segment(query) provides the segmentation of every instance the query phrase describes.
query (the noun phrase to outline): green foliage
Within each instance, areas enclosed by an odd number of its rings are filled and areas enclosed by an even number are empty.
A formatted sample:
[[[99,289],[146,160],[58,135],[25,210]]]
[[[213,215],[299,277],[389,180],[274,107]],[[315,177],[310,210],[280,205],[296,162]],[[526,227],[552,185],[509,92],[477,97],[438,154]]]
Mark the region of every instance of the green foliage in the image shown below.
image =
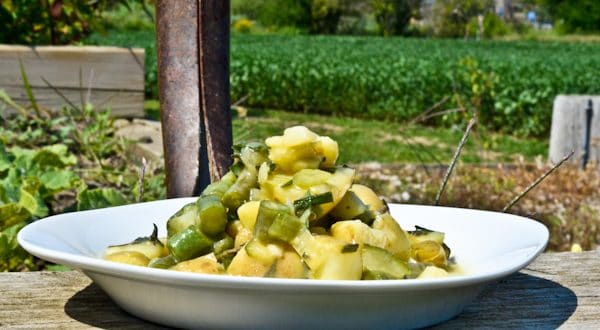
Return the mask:
[[[477,24],[476,20],[478,15],[483,15],[488,12],[493,11],[494,7],[494,0],[439,0],[434,3],[432,7],[435,36],[444,37],[458,38],[468,36],[468,27],[469,23],[473,24]]]
[[[0,4],[0,43],[14,43],[31,45],[48,44],[68,44],[81,39],[92,31],[103,28],[100,21],[102,11],[117,4],[127,2],[123,0],[100,0],[96,1],[78,0],[2,0]]]
[[[600,31],[600,2],[596,0],[576,0],[572,1],[556,0],[538,0],[538,2],[549,14],[554,20],[557,28],[560,32],[567,33],[597,32]]]
[[[509,27],[506,24],[499,16],[494,13],[488,13],[484,15],[483,26],[483,37],[488,38],[498,37],[507,35],[510,31]]]
[[[421,2],[417,2],[411,5],[410,0],[371,0],[371,7],[373,11],[373,14],[378,25],[380,34],[386,36],[405,34],[411,18],[412,17],[414,8],[418,8]]]
[[[32,268],[32,259],[16,243],[16,234],[26,223],[49,215],[51,211],[50,206],[51,201],[58,193],[75,188],[83,182],[72,170],[77,161],[74,155],[69,153],[66,144],[55,144],[36,149],[23,149],[16,146],[6,149],[2,143],[0,151],[1,156],[0,165],[0,196],[0,271],[16,270],[20,267]]]
[[[339,21],[342,14],[341,0],[313,0],[311,7],[311,25],[310,30],[312,33],[325,34],[332,34],[336,33]]]
[[[119,205],[136,201],[164,198],[164,188],[157,182],[165,179],[161,168],[147,169],[152,175],[151,180],[144,181],[144,198],[140,198],[130,187],[138,188],[138,166],[130,154],[128,142],[116,137],[112,119],[107,111],[95,111],[90,104],[80,109],[64,108],[62,112],[54,114],[27,112],[31,105],[26,107],[14,104],[3,92],[1,109],[20,109],[17,115],[0,111],[0,271],[35,269],[42,266],[16,244],[16,235],[21,228],[28,223],[47,216],[63,212]]]
[[[233,101],[249,94],[245,104],[254,107],[400,121],[410,120],[441,100],[448,99],[439,110],[460,108],[472,113],[479,112],[482,126],[525,135],[545,135],[549,130],[553,98],[560,93],[587,94],[600,93],[600,82],[593,74],[600,65],[600,57],[590,55],[600,51],[600,45],[591,43],[525,42],[438,40],[363,37],[249,36],[232,37],[230,77]],[[453,124],[460,121],[460,113],[429,119],[430,124]]]
[[[233,0],[231,4],[231,12],[235,15],[243,15],[250,19],[258,21],[262,25],[268,28],[277,29],[291,26],[307,30],[311,27],[311,6],[312,0],[257,0],[253,1],[239,0]]]
[[[316,34],[333,34],[337,32],[342,15],[348,11],[354,0],[258,0],[251,1],[241,0],[233,0],[231,4],[231,12],[234,17],[241,17],[253,20],[270,31],[285,32],[292,31]]]

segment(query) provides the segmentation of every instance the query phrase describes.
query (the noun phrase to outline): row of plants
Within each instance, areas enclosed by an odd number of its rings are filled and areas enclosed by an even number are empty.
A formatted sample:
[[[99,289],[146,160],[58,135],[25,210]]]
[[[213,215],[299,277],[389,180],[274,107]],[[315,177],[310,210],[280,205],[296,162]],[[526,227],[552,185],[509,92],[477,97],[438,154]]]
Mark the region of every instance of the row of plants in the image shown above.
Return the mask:
[[[442,115],[427,116],[426,123],[452,125],[477,112],[480,124],[493,130],[509,132],[527,136],[545,136],[549,131],[553,98],[558,94],[600,94],[600,81],[594,77],[595,70],[600,67],[600,57],[590,55],[600,51],[600,44],[594,43],[522,41],[479,41],[361,37],[251,35],[233,34],[231,41],[231,59],[230,74],[232,101],[246,97],[245,105],[253,107],[388,120],[400,122],[414,119],[428,109],[433,113],[446,110]],[[94,34],[85,41],[89,44],[106,44],[130,47],[144,47],[146,51],[146,97],[154,99],[158,98],[155,36],[153,30]]]
[[[115,135],[116,129],[109,111],[95,111],[91,105],[70,106],[57,113],[49,112],[36,102],[31,90],[27,89],[32,101],[30,106],[24,107],[14,102],[0,89],[0,271],[38,270],[47,266],[43,261],[34,258],[19,246],[16,237],[19,230],[32,221],[48,216],[65,212],[92,209],[158,199],[165,197],[163,164],[151,164],[146,166],[144,180],[140,180],[140,172],[144,163],[131,152],[132,143]]]
[[[479,123],[487,128],[528,135],[545,135],[549,130],[553,98],[558,94],[600,94],[600,80],[595,78],[595,70],[600,67],[600,57],[591,55],[600,51],[600,45],[594,43],[522,42],[445,40],[365,37],[233,35],[231,52],[231,77],[232,99],[239,99],[247,95],[246,105],[334,115],[343,115],[401,121],[412,119],[437,104],[436,110],[452,110],[429,119],[429,123],[453,124],[475,113],[479,118]]]

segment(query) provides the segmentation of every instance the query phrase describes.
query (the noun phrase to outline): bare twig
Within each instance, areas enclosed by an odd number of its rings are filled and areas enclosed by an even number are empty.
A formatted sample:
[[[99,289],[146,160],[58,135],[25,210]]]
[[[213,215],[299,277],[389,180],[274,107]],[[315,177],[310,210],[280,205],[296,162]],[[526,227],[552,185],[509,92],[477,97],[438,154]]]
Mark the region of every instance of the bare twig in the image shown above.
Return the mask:
[[[79,68],[79,92],[80,96],[81,108],[84,109],[85,107],[85,102],[83,86],[83,72],[81,66]]]
[[[528,193],[540,183],[548,176],[567,161],[568,159],[572,157],[575,151],[573,150],[568,154],[556,164],[539,177],[532,183],[510,201],[502,210],[502,212],[506,212],[513,206],[523,197]]]
[[[94,70],[92,67],[90,70],[90,73],[88,81],[88,86],[86,95],[85,100],[85,104],[90,104],[91,102],[91,95],[94,78]]]
[[[442,165],[440,159],[423,144],[410,138],[406,135],[401,132],[403,131],[399,131],[398,133],[405,143],[414,148],[415,146],[419,148],[422,152],[428,155],[435,162],[439,165]]]
[[[414,149],[414,147],[408,140],[405,136],[401,135],[400,135],[404,142],[410,146],[411,146],[410,151],[415,155],[428,177],[431,177],[431,175],[424,161],[419,152]]]
[[[247,94],[245,95],[236,101],[232,104],[231,103],[231,107],[233,107],[238,106],[242,104],[249,98],[249,94]]]
[[[128,50],[134,59],[140,69],[141,69],[143,73],[145,69],[144,67],[144,65],[141,61],[136,55],[132,48],[130,47],[128,47]]]
[[[57,94],[67,103],[74,109],[78,110],[79,112],[83,111],[78,107],[62,93],[59,89],[54,86],[49,82],[42,76],[41,78],[48,87],[49,87]]]
[[[447,114],[455,113],[459,112],[463,112],[466,110],[463,108],[452,108],[454,109],[449,109],[433,113],[426,116],[420,119],[422,121],[428,120],[428,119]]]
[[[448,96],[446,96],[440,100],[417,116],[409,122],[409,125],[415,124],[415,123],[426,120],[428,114],[448,101]]]
[[[441,186],[437,194],[435,201],[435,206],[439,205],[440,200],[452,172],[455,166],[459,156],[466,142],[472,128],[476,122],[476,119],[471,119],[468,124],[464,134],[462,138],[459,143],[452,160],[446,172]]]
[[[137,201],[138,203],[142,201],[143,192],[143,188],[145,173],[148,163],[145,157],[142,157],[142,164],[140,170],[140,176],[139,181],[138,194]]]

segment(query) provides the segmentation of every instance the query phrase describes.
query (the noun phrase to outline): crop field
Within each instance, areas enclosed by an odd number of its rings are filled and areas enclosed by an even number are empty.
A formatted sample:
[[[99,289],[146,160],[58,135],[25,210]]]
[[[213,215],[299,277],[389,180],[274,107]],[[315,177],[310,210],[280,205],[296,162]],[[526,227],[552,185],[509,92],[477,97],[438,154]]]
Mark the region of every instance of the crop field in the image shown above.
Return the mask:
[[[596,77],[600,66],[600,43],[475,41],[394,38],[314,36],[258,36],[234,35],[232,39],[231,58],[231,83],[233,101],[248,94],[247,106],[402,121],[411,119],[438,103],[437,111],[450,110],[447,115],[435,117],[429,123],[453,124],[477,112],[481,124],[494,130],[516,132],[523,135],[545,135],[549,130],[552,103],[556,94],[585,94],[600,93],[600,80]]]
[[[231,39],[231,58],[230,73],[232,102],[247,96],[244,106],[318,114],[337,115],[406,122],[431,109],[430,115],[441,112],[446,114],[428,118],[425,123],[451,125],[462,122],[476,112],[481,125],[495,131],[503,131],[522,135],[545,136],[549,131],[552,103],[557,94],[600,94],[600,81],[597,77],[600,67],[600,42],[533,41],[479,41],[335,36],[234,35]],[[94,34],[83,43],[145,48],[147,53],[146,66],[146,96],[150,99],[157,99],[155,40],[153,31],[120,32],[111,30],[105,35]]]

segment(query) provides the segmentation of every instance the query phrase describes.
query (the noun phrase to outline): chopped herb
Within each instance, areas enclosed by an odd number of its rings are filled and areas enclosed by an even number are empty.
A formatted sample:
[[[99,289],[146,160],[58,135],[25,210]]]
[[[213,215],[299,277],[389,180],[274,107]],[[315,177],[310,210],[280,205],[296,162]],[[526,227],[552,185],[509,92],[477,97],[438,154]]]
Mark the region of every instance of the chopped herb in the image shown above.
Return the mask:
[[[308,209],[312,206],[317,205],[328,203],[333,201],[333,197],[331,192],[327,192],[322,194],[316,195],[314,196],[310,194],[293,202],[296,213],[302,212],[307,209]]]
[[[352,253],[357,251],[359,247],[359,244],[346,244],[342,249],[341,253]]]

